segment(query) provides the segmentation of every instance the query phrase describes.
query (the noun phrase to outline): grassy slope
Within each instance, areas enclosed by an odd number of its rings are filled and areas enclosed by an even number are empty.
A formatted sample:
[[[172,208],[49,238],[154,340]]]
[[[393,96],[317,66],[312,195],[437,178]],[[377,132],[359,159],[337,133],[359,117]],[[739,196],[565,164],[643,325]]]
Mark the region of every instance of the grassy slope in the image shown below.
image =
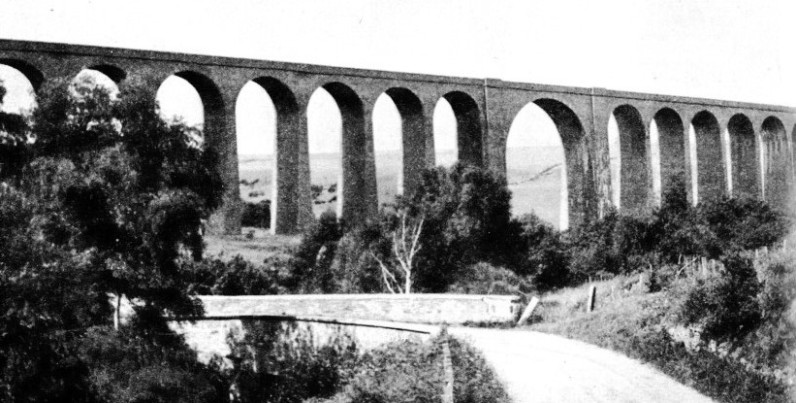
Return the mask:
[[[770,378],[746,369],[743,365],[728,360],[724,360],[705,350],[686,350],[684,343],[673,340],[666,331],[675,325],[675,310],[679,305],[682,294],[676,291],[693,281],[693,277],[679,280],[669,290],[649,293],[638,283],[639,277],[620,276],[611,280],[595,282],[597,289],[596,309],[590,313],[585,312],[589,285],[563,289],[542,297],[542,304],[532,319],[531,329],[579,340],[614,350],[652,364],[665,373],[713,398],[723,402],[788,402],[788,397],[783,385]]]

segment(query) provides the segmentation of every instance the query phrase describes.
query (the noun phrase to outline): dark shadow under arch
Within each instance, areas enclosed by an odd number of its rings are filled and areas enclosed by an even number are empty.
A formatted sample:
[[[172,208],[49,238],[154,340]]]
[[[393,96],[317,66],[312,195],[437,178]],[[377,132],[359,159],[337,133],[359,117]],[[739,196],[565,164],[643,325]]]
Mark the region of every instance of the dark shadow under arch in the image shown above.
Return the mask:
[[[483,134],[481,124],[481,113],[477,104],[474,99],[464,92],[458,91],[454,91],[446,94],[442,97],[450,104],[456,118],[457,128],[458,161],[463,164],[483,167],[483,153],[482,138]]]
[[[631,213],[648,211],[652,204],[652,176],[650,160],[650,151],[649,138],[641,115],[635,107],[626,104],[616,107],[612,112],[618,127],[620,146],[620,210]]]
[[[720,127],[718,121],[714,115],[707,111],[701,111],[695,115],[691,122],[695,136],[697,165],[697,196],[695,200],[699,202],[720,197],[727,194],[727,186],[725,160],[723,156],[724,148],[722,142]]]
[[[127,77],[127,73],[122,69],[118,67],[111,65],[105,64],[100,65],[95,65],[88,68],[90,70],[94,70],[99,72],[103,74],[109,78],[113,81],[118,85]]]
[[[775,208],[784,209],[788,206],[789,195],[792,179],[792,171],[787,142],[787,135],[784,125],[781,120],[774,116],[769,116],[763,122],[761,128],[761,140],[764,145],[763,150],[764,158],[763,193],[765,200],[769,201]]]
[[[761,192],[760,182],[761,176],[759,167],[758,148],[755,132],[753,125],[749,118],[743,114],[735,114],[729,119],[727,129],[730,145],[732,176],[732,192],[733,196],[744,197],[761,197]]]
[[[674,186],[683,185],[688,189],[688,183],[686,149],[686,144],[687,140],[683,121],[677,112],[670,108],[662,108],[654,115],[653,120],[658,132],[658,138],[660,162],[660,173],[661,193],[660,197],[670,191]]]
[[[0,58],[0,64],[6,65],[17,70],[25,76],[35,91],[38,91],[43,83],[45,78],[42,72],[36,67],[28,62],[16,59],[4,59]]]

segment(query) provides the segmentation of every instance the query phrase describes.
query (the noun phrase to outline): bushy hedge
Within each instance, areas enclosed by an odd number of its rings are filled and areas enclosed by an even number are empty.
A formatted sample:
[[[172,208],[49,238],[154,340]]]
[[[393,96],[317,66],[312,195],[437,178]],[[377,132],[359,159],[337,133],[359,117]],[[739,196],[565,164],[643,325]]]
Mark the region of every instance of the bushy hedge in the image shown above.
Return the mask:
[[[270,228],[271,222],[271,205],[270,200],[264,200],[256,203],[247,202],[243,203],[243,210],[241,216],[241,225],[245,227],[254,227],[267,229]]]

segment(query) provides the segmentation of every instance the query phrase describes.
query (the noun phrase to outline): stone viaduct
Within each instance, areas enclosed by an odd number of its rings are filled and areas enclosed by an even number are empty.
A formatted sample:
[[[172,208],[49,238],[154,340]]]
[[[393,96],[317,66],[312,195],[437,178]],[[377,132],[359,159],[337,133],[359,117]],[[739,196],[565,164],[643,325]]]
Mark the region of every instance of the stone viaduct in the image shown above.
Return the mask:
[[[296,233],[313,220],[306,115],[307,104],[314,91],[322,86],[334,98],[342,114],[342,190],[338,194],[343,218],[360,220],[375,215],[378,209],[377,200],[372,115],[376,99],[384,92],[392,98],[402,118],[403,180],[405,191],[417,186],[421,169],[434,165],[432,114],[439,98],[447,99],[456,115],[459,161],[506,174],[506,139],[515,116],[530,102],[544,110],[556,125],[565,150],[569,221],[575,225],[587,216],[598,216],[616,202],[623,211],[638,211],[654,207],[674,176],[685,179],[692,202],[725,194],[755,196],[789,208],[794,172],[796,109],[788,107],[588,88],[583,88],[345,68],[224,57],[9,40],[0,40],[0,63],[21,71],[36,89],[49,80],[73,78],[84,69],[98,70],[120,85],[135,83],[149,89],[154,97],[162,81],[174,74],[193,84],[203,101],[205,142],[219,152],[227,189],[223,208],[213,219],[213,227],[231,233],[240,231],[235,105],[240,89],[251,80],[260,85],[272,99],[277,113],[277,124],[272,226],[277,233]],[[619,199],[613,202],[608,129],[611,115],[619,128],[621,166]],[[659,161],[652,158],[651,127],[657,127]]]

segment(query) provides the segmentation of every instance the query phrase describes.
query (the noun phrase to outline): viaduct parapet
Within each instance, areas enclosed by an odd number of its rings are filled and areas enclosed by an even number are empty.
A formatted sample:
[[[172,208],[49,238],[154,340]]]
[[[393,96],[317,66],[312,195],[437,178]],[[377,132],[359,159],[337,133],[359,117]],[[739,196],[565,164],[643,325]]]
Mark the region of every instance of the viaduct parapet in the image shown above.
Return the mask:
[[[121,86],[131,82],[149,89],[154,98],[161,83],[173,74],[193,84],[203,101],[205,143],[219,152],[227,189],[224,204],[213,220],[213,227],[228,233],[240,232],[240,205],[235,113],[236,98],[244,85],[253,80],[266,91],[274,103],[277,118],[274,193],[272,197],[272,227],[276,233],[296,233],[313,221],[306,111],[314,90],[324,88],[335,100],[342,115],[342,190],[338,191],[340,211],[344,219],[359,220],[374,216],[378,210],[372,116],[376,99],[384,93],[392,98],[402,118],[404,191],[411,191],[418,183],[422,169],[435,166],[432,115],[438,100],[445,97],[456,115],[459,161],[506,174],[506,139],[515,116],[526,104],[533,103],[545,111],[556,125],[564,147],[568,196],[568,214],[571,225],[581,222],[588,216],[600,216],[612,204],[624,211],[641,211],[654,207],[673,178],[684,177],[692,202],[722,195],[746,195],[768,200],[780,207],[789,207],[794,180],[794,132],[796,128],[796,108],[675,96],[572,87],[358,69],[211,56],[11,40],[0,40],[0,62],[21,71],[36,89],[51,79],[71,79],[87,68],[102,72]],[[613,197],[609,151],[608,122],[613,114],[619,129],[621,166],[618,199]],[[658,153],[651,152],[651,127],[657,127]]]

